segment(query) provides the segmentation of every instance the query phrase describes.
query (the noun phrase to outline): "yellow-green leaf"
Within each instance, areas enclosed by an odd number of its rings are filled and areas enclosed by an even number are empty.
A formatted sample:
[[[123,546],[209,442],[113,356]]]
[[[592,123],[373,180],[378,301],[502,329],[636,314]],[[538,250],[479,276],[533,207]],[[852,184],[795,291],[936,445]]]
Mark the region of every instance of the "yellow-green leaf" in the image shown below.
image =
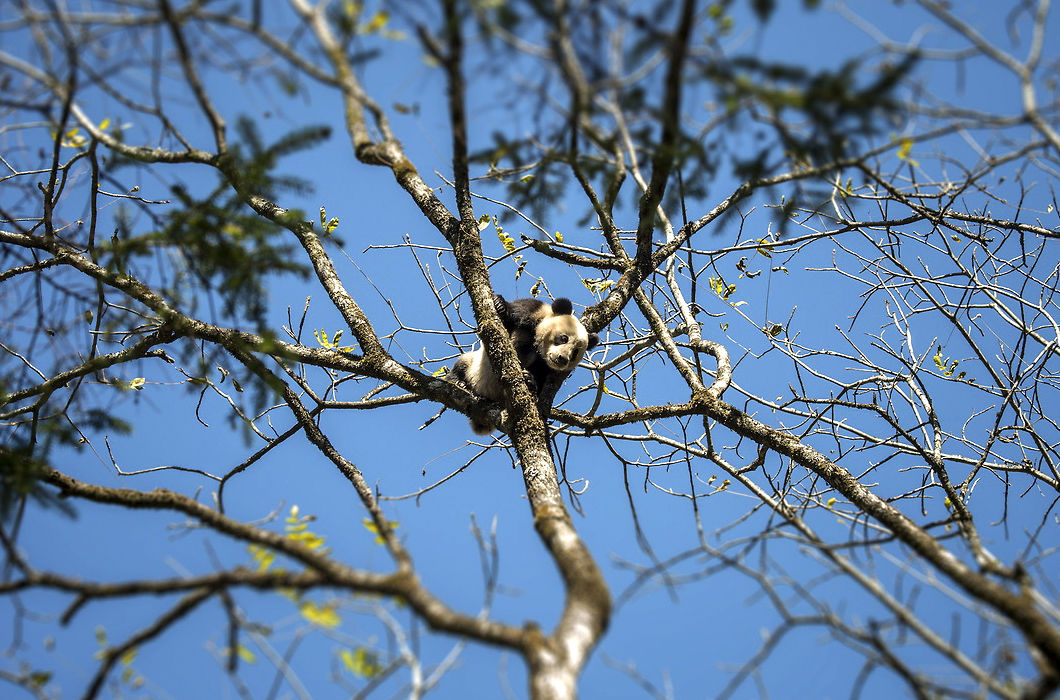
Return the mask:
[[[137,647],[133,647],[128,650],[121,656],[119,660],[122,665],[127,666],[131,665],[135,659],[138,651]]]
[[[65,132],[60,144],[64,147],[73,147],[75,148],[85,146],[88,142],[88,138],[79,133],[79,127],[74,127]]]
[[[376,535],[375,542],[378,544],[384,544],[385,540],[380,533],[378,528],[374,521],[367,517],[362,519],[364,527],[370,532]],[[392,530],[399,527],[399,523],[395,521],[388,521],[388,527]]]
[[[250,544],[247,548],[259,572],[263,572],[268,570],[274,562],[276,557],[275,553],[271,550],[256,544]]]
[[[711,277],[707,280],[711,288],[718,296],[724,300],[727,300],[736,290],[736,286],[732,284],[726,285],[720,277]]]
[[[255,654],[252,651],[242,644],[238,644],[236,651],[240,659],[248,663],[252,664],[256,662],[257,658]]]
[[[904,138],[899,143],[899,147],[897,153],[897,157],[915,167],[919,165],[918,161],[915,160],[910,157],[910,153],[913,145],[912,139]]]
[[[367,33],[372,33],[379,32],[387,23],[389,19],[389,14],[384,11],[379,11],[364,25],[363,30]]]
[[[337,350],[343,352],[347,352],[352,351],[353,346],[340,346],[339,343],[343,333],[341,329],[335,332],[334,338],[330,338],[325,330],[322,329],[318,330],[314,330],[314,335],[320,345],[328,349]]]
[[[299,542],[311,549],[317,549],[323,546],[325,542],[324,537],[308,531],[292,532],[287,535],[288,539]]]
[[[766,239],[756,239],[756,243],[763,244],[756,247],[756,252],[768,258],[772,257],[771,249],[765,246],[771,242]]]
[[[583,285],[593,293],[600,293],[607,289],[614,284],[614,280],[598,279],[596,280],[588,279],[583,281]]]
[[[495,224],[496,234],[504,249],[508,252],[513,252],[515,249],[515,242],[511,235],[504,231],[500,226]]]
[[[319,606],[311,601],[303,601],[299,606],[299,610],[302,616],[311,623],[321,627],[329,628],[333,628],[340,624],[341,619],[335,610],[333,605]]]
[[[352,651],[347,649],[341,650],[339,655],[345,667],[352,673],[358,676],[368,678],[376,676],[383,670],[376,653],[362,647]]]

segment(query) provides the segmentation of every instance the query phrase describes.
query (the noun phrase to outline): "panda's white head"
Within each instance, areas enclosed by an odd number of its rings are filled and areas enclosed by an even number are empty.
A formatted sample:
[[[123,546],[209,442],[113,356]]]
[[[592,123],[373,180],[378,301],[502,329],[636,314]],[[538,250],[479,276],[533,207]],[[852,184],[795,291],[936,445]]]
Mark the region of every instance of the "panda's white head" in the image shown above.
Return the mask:
[[[588,333],[581,321],[572,314],[572,303],[567,299],[560,298],[554,301],[551,307],[545,307],[545,314],[536,327],[534,340],[535,348],[551,369],[564,372],[573,370],[582,359],[586,351],[596,346],[600,338],[594,333]]]

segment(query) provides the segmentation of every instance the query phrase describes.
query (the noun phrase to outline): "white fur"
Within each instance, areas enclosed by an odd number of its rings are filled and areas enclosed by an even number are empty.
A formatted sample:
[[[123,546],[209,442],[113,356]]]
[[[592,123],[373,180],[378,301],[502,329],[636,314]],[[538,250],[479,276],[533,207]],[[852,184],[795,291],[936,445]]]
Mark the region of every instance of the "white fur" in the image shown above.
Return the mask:
[[[570,372],[581,362],[588,348],[590,336],[581,321],[570,313],[555,313],[555,305],[540,304],[539,308],[526,309],[528,303],[532,308],[536,303],[532,299],[514,301],[519,313],[526,313],[532,325],[520,320],[512,332],[512,340],[518,352],[521,365],[538,393],[548,373],[541,367],[540,360],[553,372]],[[462,354],[454,365],[453,375],[475,394],[500,403],[504,397],[501,379],[492,366],[484,347],[480,345],[476,350]],[[471,427],[478,434],[483,435],[491,433],[491,426],[478,423],[472,418]],[[563,299],[560,308],[570,309],[570,301]],[[592,342],[598,341],[594,334]]]
[[[544,318],[537,327],[535,334],[535,348],[551,369],[558,371],[572,371],[585,355],[588,343],[588,334],[580,320],[570,315],[561,315]]]
[[[494,371],[484,347],[480,347],[475,350],[464,354],[461,359],[466,361],[467,366],[465,375],[472,392],[495,401],[500,401],[503,397],[503,392],[498,373]]]

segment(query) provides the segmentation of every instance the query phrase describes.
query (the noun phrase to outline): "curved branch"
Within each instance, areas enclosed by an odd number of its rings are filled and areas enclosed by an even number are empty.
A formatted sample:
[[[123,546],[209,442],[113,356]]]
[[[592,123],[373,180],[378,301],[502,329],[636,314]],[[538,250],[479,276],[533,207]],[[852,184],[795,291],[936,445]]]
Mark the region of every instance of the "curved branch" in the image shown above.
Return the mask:
[[[113,488],[85,483],[47,466],[43,471],[42,480],[58,488],[63,496],[136,509],[168,510],[183,513],[219,532],[240,540],[268,547],[300,562],[319,575],[325,585],[403,598],[433,629],[469,637],[522,652],[532,635],[529,631],[453,611],[425,589],[414,574],[400,571],[390,574],[371,573],[349,567],[279,533],[260,529],[232,519],[186,496],[162,489],[145,492],[122,488]]]

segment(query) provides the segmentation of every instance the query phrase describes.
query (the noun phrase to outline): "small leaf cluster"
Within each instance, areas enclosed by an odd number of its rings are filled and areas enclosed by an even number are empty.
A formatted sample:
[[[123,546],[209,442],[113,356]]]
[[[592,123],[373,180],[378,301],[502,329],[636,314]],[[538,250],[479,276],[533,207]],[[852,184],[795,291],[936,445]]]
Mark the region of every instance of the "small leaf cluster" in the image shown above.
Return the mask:
[[[303,618],[315,626],[328,629],[336,627],[341,623],[341,618],[336,610],[337,603],[333,602],[319,604],[305,597],[302,592],[292,589],[285,589],[280,592],[295,604]],[[318,550],[325,555],[329,550],[324,546],[326,538],[309,530],[308,524],[316,518],[310,515],[302,516],[298,506],[294,504],[285,520],[285,538],[297,542],[313,550]],[[274,567],[276,552],[260,545],[252,544],[247,547],[258,572],[270,571],[281,573],[286,570],[281,567]]]
[[[18,504],[28,497],[42,507],[55,507],[66,515],[74,516],[74,509],[40,481],[47,467],[46,458],[48,441],[36,449],[31,445],[21,440],[11,440],[9,445],[0,445],[0,519],[5,521],[16,512]],[[41,425],[45,430],[49,430],[57,425],[52,421]],[[73,442],[72,438],[68,434],[63,442]]]
[[[302,592],[291,589],[283,589],[279,593],[295,604],[302,618],[317,628],[334,629],[342,623],[342,618],[338,612],[338,601],[319,603],[305,596]],[[301,544],[312,550],[327,554],[326,537],[310,530],[309,524],[315,520],[314,515],[301,515],[299,506],[293,504],[284,522],[284,532],[287,539]],[[338,656],[345,668],[354,675],[365,678],[373,678],[385,670],[376,652],[364,647],[358,647],[353,649],[343,648],[338,651]],[[278,573],[286,570],[275,565],[276,553],[267,547],[252,544],[247,547],[258,572],[272,571]],[[241,658],[252,664],[257,656],[240,644],[236,651]],[[373,522],[365,518],[365,528],[375,534],[377,542],[384,542]],[[393,528],[399,526],[395,521],[388,524]]]
[[[954,360],[948,357],[944,357],[942,353],[943,351],[941,345],[938,345],[936,354],[932,358],[939,372],[945,377],[953,377],[956,370],[959,365],[959,360]],[[963,379],[966,375],[966,371],[962,371],[956,375],[955,379]]]
[[[270,275],[293,273],[305,278],[310,270],[300,259],[285,227],[258,214],[243,201],[249,193],[274,201],[281,192],[305,193],[311,190],[309,182],[299,177],[278,175],[274,173],[280,158],[317,145],[331,134],[326,127],[309,127],[290,132],[271,145],[264,144],[253,121],[242,117],[235,126],[239,139],[221,161],[229,179],[221,178],[210,190],[199,193],[180,183],[171,188],[172,202],[154,230],[140,234],[127,216],[118,215],[116,231],[110,241],[100,247],[101,259],[114,272],[136,275],[139,259],[147,267],[157,262],[159,250],[169,251],[175,267],[173,281],[166,292],[179,301],[194,307],[203,300],[200,291],[220,298],[225,316],[247,318],[264,329]],[[284,219],[300,220],[304,217],[291,210]]]

